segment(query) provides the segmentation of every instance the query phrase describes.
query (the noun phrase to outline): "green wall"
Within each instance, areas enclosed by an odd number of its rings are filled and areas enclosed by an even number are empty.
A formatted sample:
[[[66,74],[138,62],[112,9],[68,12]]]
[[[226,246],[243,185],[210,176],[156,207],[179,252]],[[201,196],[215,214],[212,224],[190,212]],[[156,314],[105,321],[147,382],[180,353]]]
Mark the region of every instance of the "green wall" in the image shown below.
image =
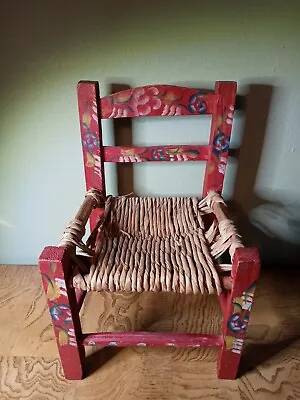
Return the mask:
[[[211,87],[214,80],[238,80],[240,94],[246,94],[251,85],[267,85],[273,88],[268,120],[255,187],[258,198],[270,201],[279,200],[296,208],[300,192],[298,169],[300,145],[300,97],[300,5],[298,1],[270,1],[268,6],[259,1],[185,1],[153,1],[148,3],[139,1],[55,1],[47,2],[2,0],[1,5],[0,28],[1,57],[0,124],[0,195],[0,263],[35,264],[40,251],[47,244],[56,244],[65,225],[73,216],[83,197],[84,185],[76,97],[76,84],[80,79],[99,80],[103,94],[108,93],[111,83],[122,83],[134,86],[155,83],[181,84]],[[135,168],[135,190],[140,194],[199,194],[203,165],[178,165],[140,165]],[[192,118],[189,122],[178,119],[165,121],[150,120],[133,122],[134,143],[190,143],[203,141],[210,122],[205,118],[199,122]],[[270,221],[263,206],[254,205],[246,210],[275,232],[297,241],[295,230],[291,229],[284,218]],[[243,113],[239,112],[234,125],[233,146],[239,146],[244,130]],[[232,161],[226,179],[225,196],[230,198],[234,190],[236,162]],[[116,193],[114,168],[108,168],[108,191]],[[111,143],[111,124],[105,124],[105,143]],[[261,102],[258,98],[257,114],[261,113]]]

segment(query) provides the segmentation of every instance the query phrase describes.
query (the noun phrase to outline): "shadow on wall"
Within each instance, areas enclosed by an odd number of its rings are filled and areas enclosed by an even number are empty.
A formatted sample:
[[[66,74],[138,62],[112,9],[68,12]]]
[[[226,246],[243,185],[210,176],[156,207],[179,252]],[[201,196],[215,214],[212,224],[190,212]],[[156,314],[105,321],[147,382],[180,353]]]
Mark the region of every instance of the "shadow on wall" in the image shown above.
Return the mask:
[[[238,166],[233,196],[229,206],[236,219],[236,223],[246,245],[259,248],[263,267],[297,266],[300,252],[300,232],[300,203],[284,204],[284,198],[292,198],[291,194],[274,192],[271,200],[259,197],[255,191],[255,184],[260,162],[268,119],[269,110],[274,89],[271,85],[249,85],[247,94],[243,97],[238,97],[237,108],[244,112],[245,120],[241,146],[238,152]]]
[[[274,267],[284,265],[298,265],[298,256],[300,252],[300,240],[296,241],[300,236],[300,205],[295,204],[285,205],[278,194],[272,201],[259,197],[255,191],[255,185],[260,163],[268,120],[269,111],[274,90],[272,85],[254,84],[248,86],[247,94],[241,96],[237,96],[236,109],[244,114],[244,125],[242,135],[242,142],[240,148],[230,150],[230,156],[238,158],[238,165],[233,195],[229,203],[229,207],[244,241],[245,245],[259,248],[264,268],[270,265]],[[118,191],[120,195],[134,192],[133,164],[118,164],[117,168],[118,184]],[[128,146],[133,145],[131,119],[115,119],[114,123],[115,145]],[[114,84],[110,86],[113,93],[130,88],[130,86],[122,84]],[[291,198],[290,194],[282,194],[282,198]],[[187,86],[196,87],[195,81]]]

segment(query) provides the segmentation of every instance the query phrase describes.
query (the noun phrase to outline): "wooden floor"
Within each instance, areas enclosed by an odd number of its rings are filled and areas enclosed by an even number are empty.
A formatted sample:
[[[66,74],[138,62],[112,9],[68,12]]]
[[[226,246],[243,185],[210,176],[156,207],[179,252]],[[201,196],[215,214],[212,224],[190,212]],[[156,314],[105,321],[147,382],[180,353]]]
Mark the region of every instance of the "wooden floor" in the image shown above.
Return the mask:
[[[59,360],[38,269],[34,267],[1,266],[0,271],[0,301],[1,305],[0,322],[1,331],[0,350],[0,400],[13,399],[45,400],[60,399],[68,400],[117,399],[253,399],[257,400],[280,399],[300,399],[300,273],[293,273],[287,270],[262,272],[248,332],[247,347],[244,354],[241,371],[242,376],[237,381],[224,381],[216,379],[216,351],[212,349],[197,349],[189,350],[137,348],[117,349],[108,348],[88,353],[87,364],[88,378],[78,382],[65,382]],[[102,295],[93,293],[87,297],[82,313],[83,331],[108,330],[149,330],[214,333],[218,333],[221,315],[216,298],[208,297],[158,294]]]

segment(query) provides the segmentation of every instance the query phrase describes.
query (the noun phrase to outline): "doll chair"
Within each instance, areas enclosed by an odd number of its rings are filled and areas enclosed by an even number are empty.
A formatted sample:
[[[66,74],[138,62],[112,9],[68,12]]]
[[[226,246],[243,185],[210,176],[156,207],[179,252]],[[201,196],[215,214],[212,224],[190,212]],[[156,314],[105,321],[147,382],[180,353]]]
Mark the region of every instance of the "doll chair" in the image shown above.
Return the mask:
[[[233,223],[228,216],[225,203],[221,196],[228,155],[235,103],[236,82],[216,82],[214,91],[205,94],[199,90],[175,86],[154,85],[135,88],[100,98],[97,82],[79,82],[78,87],[79,114],[87,193],[79,211],[67,227],[58,246],[46,247],[40,256],[39,263],[62,365],[66,379],[81,380],[84,373],[85,346],[170,346],[192,348],[214,346],[219,348],[218,365],[218,378],[232,379],[236,377],[247,328],[260,267],[260,262],[257,249],[244,247]],[[79,314],[85,296],[88,291],[130,292],[157,291],[200,294],[218,294],[223,316],[220,335],[142,332],[118,332],[82,333]],[[206,161],[206,167],[202,197],[147,198],[131,196],[110,196],[105,192],[104,162],[190,162],[199,160]],[[140,147],[102,146],[101,119],[162,116],[208,115],[212,115],[209,145],[169,145]],[[85,244],[82,240],[89,219],[92,233]],[[231,263],[224,264],[223,258],[226,253]],[[77,250],[85,252],[85,257],[79,255]]]

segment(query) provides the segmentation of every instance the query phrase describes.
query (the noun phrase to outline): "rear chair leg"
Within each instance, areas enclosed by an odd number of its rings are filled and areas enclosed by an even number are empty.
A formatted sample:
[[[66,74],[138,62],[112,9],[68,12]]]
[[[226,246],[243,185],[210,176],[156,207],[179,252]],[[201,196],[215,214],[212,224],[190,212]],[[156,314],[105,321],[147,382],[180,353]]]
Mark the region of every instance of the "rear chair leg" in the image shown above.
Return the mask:
[[[79,312],[74,289],[68,287],[67,283],[70,275],[70,263],[68,255],[65,249],[61,247],[46,247],[43,251],[39,259],[39,266],[41,271],[44,288],[47,296],[49,309],[56,338],[57,344],[64,373],[66,379],[74,380],[78,380],[82,379],[85,354],[84,346],[79,342],[82,338],[82,332],[80,323]]]
[[[259,275],[260,265],[259,255],[257,249],[247,248],[237,248],[233,257],[232,272],[232,290],[227,295],[221,299],[223,312],[223,324],[222,331],[224,342],[219,352],[218,365],[218,377],[221,379],[235,379],[237,374],[246,333],[250,316],[256,284]]]

